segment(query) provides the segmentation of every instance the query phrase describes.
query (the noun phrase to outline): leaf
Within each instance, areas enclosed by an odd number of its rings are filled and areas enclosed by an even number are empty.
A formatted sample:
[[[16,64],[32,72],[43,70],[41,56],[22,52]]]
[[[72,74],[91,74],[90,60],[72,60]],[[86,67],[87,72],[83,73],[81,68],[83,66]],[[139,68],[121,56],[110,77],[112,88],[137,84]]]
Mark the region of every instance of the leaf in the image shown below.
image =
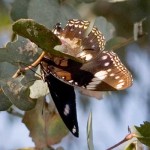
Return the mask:
[[[92,125],[92,114],[91,112],[88,119],[87,128],[87,135],[88,149],[90,150],[94,150],[93,140],[93,136]]]
[[[105,49],[108,50],[116,50],[130,43],[130,38],[128,41],[126,38],[122,37],[115,37],[111,39],[106,42],[106,44]]]
[[[5,81],[2,85],[2,89],[4,93],[15,106],[22,110],[25,110],[26,111],[31,109],[35,107],[36,101],[37,100],[29,98],[30,91],[29,90],[28,86],[25,86],[21,84],[22,77],[15,79],[11,79],[6,82]]]
[[[22,18],[28,18],[27,11],[30,0],[20,0],[22,1],[18,0],[15,0],[12,5],[11,13],[11,17],[13,20],[14,21],[15,21]]]
[[[44,26],[40,24],[37,23],[31,19],[21,19],[17,21],[13,24],[13,26],[12,27],[14,32],[16,32],[16,33],[29,39],[43,49],[47,50],[48,51],[50,49],[54,48],[54,46],[61,44],[60,40],[59,39],[56,35],[52,34],[54,33],[48,29]]]
[[[142,143],[136,140],[135,140],[129,144],[125,149],[126,150],[144,150],[143,144],[140,144]]]
[[[32,0],[29,5],[28,12],[28,17],[31,19],[33,19],[39,23],[40,23],[50,28],[51,29],[53,28],[55,24],[60,22],[61,23],[64,25],[65,25],[69,18],[70,19],[75,18],[79,18],[79,14],[77,12],[75,8],[70,5],[69,6],[69,1],[68,3],[64,1],[54,0]]]
[[[75,0],[79,3],[79,2],[82,3],[84,2],[85,3],[92,3],[96,1],[97,0]]]
[[[141,136],[138,137],[137,135],[137,139],[142,143],[150,147],[150,122],[145,121],[143,125],[142,123],[140,126],[141,127],[135,126],[136,130],[140,133]]]
[[[43,103],[43,99],[39,99],[37,102],[36,106],[33,110],[26,112],[24,117],[23,119],[23,123],[25,123],[30,132],[30,135],[35,144],[37,148],[38,149],[42,149],[48,146],[59,143],[62,139],[62,138],[68,134],[68,131],[66,127],[62,121],[60,117],[56,111],[54,107],[54,104],[48,104],[44,101]]]
[[[131,143],[124,149],[127,150],[136,150],[136,144],[135,143]]]
[[[59,13],[59,17],[58,15],[59,20],[57,20],[63,24],[61,25],[66,25],[67,21],[70,19],[77,18],[75,19],[80,19],[81,18],[74,7],[68,4],[66,3],[68,2],[61,4],[60,6]]]
[[[112,38],[115,30],[115,28],[112,23],[108,22],[104,17],[97,17],[94,24],[100,31],[100,33],[101,31],[104,36],[106,40],[107,41]]]
[[[73,60],[78,61],[80,62],[81,61],[74,57],[69,55],[56,50],[54,50],[54,47],[61,44],[61,42],[57,36],[51,31],[44,26],[35,22],[34,20],[30,19],[21,19],[19,20],[13,24],[13,31],[20,35],[29,39],[37,45],[43,50],[52,54],[55,56],[67,57]]]
[[[6,82],[10,77],[11,79],[11,77],[16,69],[16,67],[6,62],[2,62],[4,63],[0,63],[0,86],[1,86],[3,82]],[[0,111],[4,111],[8,109],[12,104],[8,98],[4,93],[2,89],[0,88]]]
[[[48,88],[47,83],[41,80],[36,80],[32,86],[30,88],[30,97],[33,98],[39,98],[48,94],[49,93],[49,89]]]
[[[9,109],[9,108],[12,104],[3,92],[1,88],[0,91],[0,111],[4,111],[8,109]]]
[[[35,44],[30,41],[23,38],[19,38],[17,41],[13,42],[9,42],[6,46],[5,48],[0,48],[0,62],[6,62],[10,63],[14,65],[18,65],[19,63],[30,64],[40,55],[36,52],[38,52],[38,48]],[[30,57],[31,59],[28,58]]]

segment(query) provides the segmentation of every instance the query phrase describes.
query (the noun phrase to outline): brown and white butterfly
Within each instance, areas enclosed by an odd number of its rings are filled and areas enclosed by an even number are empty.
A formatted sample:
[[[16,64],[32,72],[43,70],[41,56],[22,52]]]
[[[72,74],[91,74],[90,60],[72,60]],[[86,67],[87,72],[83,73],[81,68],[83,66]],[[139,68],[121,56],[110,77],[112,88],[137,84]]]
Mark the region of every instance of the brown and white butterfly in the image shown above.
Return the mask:
[[[55,57],[50,54],[45,55],[41,62],[41,67],[45,77],[46,82],[47,82],[53,99],[59,113],[62,119],[68,128],[74,135],[78,137],[79,133],[76,111],[76,107],[74,87],[78,87],[92,91],[113,91],[126,89],[132,85],[132,78],[131,74],[121,62],[117,55],[112,51],[104,51],[105,45],[105,41],[104,37],[100,31],[94,26],[91,31],[87,34],[87,32],[89,29],[90,22],[76,19],[70,19],[65,27],[66,28],[61,28],[60,24],[56,25],[53,31],[56,36],[60,39],[62,43],[60,47],[62,52],[77,58],[85,63],[77,62],[67,58]]]

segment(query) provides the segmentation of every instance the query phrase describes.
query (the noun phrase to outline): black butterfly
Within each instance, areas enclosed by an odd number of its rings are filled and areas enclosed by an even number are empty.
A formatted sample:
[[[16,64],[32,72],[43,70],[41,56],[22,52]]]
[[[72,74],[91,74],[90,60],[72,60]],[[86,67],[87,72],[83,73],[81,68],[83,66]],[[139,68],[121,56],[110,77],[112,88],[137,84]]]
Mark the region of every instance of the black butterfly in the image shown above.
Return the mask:
[[[79,136],[79,132],[76,111],[76,107],[74,87],[80,87],[88,90],[97,91],[109,91],[122,90],[128,88],[132,83],[132,77],[130,73],[121,62],[117,55],[111,51],[104,51],[105,41],[104,37],[100,31],[95,27],[93,27],[90,33],[88,33],[89,21],[77,20],[78,19],[69,20],[65,28],[63,30],[60,25],[61,24],[57,24],[53,30],[54,34],[58,36],[62,43],[61,47],[61,51],[72,56],[84,61],[84,63],[77,62],[67,58],[57,57],[51,56],[53,55],[48,54],[44,56],[41,62],[41,67],[44,74],[45,80],[48,84],[49,89],[52,97],[59,113],[62,119],[66,125],[69,130],[77,137]]]

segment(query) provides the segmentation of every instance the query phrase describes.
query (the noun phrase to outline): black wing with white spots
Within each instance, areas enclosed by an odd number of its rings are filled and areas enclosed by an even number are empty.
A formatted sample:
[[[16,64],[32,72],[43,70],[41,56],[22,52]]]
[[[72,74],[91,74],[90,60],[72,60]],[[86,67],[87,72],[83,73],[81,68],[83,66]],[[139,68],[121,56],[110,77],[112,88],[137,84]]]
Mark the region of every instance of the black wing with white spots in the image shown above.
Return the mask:
[[[56,78],[54,77],[50,74],[46,75],[45,76],[45,81],[47,82],[50,92],[51,95],[58,111],[62,119],[69,130],[71,131],[74,136],[78,137],[79,135],[78,123],[77,121],[76,108],[75,95],[74,88],[71,86],[62,82]]]
[[[85,31],[89,29],[88,28],[90,23],[87,21],[85,21],[74,19],[69,20],[65,28],[63,30],[60,25],[61,24],[57,24],[52,32],[58,36],[62,43],[61,47],[63,52],[77,58],[84,60],[84,64],[66,58],[60,57],[55,57],[50,55],[45,55],[41,62],[42,69],[44,73],[46,82],[47,82],[53,99],[58,111],[64,122],[70,131],[76,136],[78,136],[78,127],[76,111],[75,95],[73,86],[82,88],[93,91],[109,91],[122,90],[127,88],[132,85],[132,78],[131,74],[121,62],[117,55],[113,52],[104,51],[105,41],[104,37],[100,31],[94,26],[87,36]]]
[[[50,73],[55,77],[64,82],[70,85],[84,88],[89,90],[96,91],[109,91],[122,90],[127,88],[132,85],[132,78],[131,74],[121,62],[117,55],[113,52],[104,51],[100,53],[99,53],[96,58],[91,61],[88,62],[83,64],[70,60],[64,60],[65,59],[60,60],[58,65],[54,63],[54,62],[50,60],[45,58],[46,59],[42,60],[48,63],[47,71]],[[64,63],[64,61],[65,61],[66,66],[61,66],[62,62]]]

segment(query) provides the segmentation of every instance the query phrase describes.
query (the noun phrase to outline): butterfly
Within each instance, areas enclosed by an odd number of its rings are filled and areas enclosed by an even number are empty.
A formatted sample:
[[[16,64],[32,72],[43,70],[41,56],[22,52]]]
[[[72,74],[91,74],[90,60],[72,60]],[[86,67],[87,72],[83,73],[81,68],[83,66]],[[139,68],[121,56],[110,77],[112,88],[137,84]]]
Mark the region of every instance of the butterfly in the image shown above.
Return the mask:
[[[52,98],[61,117],[67,127],[74,136],[79,137],[79,130],[77,118],[76,107],[76,99],[74,89],[74,87],[79,87],[87,90],[94,91],[114,91],[126,89],[132,85],[132,75],[121,62],[117,55],[112,51],[105,51],[105,39],[102,33],[95,27],[94,27],[89,31],[90,22],[82,20],[74,19],[70,19],[64,28],[60,27],[62,26],[58,22],[52,32],[60,39],[61,43],[60,47],[62,52],[72,56],[82,61],[83,63],[75,61],[71,59],[64,57],[57,57],[50,54],[45,55],[42,59],[40,65],[46,82],[47,82]]]

